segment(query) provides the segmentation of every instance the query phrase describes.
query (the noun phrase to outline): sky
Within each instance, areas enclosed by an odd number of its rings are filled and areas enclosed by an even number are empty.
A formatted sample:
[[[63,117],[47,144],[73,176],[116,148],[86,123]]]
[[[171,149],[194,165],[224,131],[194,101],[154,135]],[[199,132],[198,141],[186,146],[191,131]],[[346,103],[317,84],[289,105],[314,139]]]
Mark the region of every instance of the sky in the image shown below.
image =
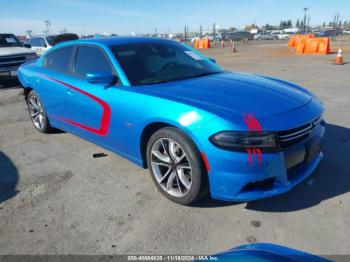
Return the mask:
[[[29,29],[35,34],[42,34],[45,29],[45,20],[49,20],[51,24],[50,33],[58,33],[65,28],[70,32],[81,34],[107,33],[108,34],[115,33],[119,35],[128,35],[132,32],[137,33],[153,33],[157,27],[157,32],[182,32],[185,25],[189,26],[190,31],[198,31],[200,26],[209,30],[214,22],[221,28],[235,27],[243,29],[245,25],[255,23],[261,26],[267,23],[279,25],[280,21],[291,19],[294,24],[298,18],[302,19],[304,14],[303,7],[309,7],[310,25],[320,25],[324,22],[332,21],[335,13],[339,12],[341,21],[350,21],[350,0],[334,0],[330,1],[320,0],[287,0],[283,1],[273,0],[251,0],[247,1],[229,0],[94,0],[10,0],[0,0],[0,32],[10,32],[20,35],[25,35],[25,31]]]

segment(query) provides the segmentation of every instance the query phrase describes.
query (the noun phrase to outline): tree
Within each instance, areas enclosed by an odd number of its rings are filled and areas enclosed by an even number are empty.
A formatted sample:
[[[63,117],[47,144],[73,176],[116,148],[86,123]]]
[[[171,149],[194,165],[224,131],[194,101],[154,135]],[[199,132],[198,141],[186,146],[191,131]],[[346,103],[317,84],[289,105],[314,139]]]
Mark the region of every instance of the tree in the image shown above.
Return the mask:
[[[229,32],[233,32],[237,31],[237,28],[233,27],[230,27],[229,30]]]
[[[244,30],[249,32],[253,29],[256,29],[258,27],[254,24],[249,25],[245,26]]]
[[[296,28],[300,28],[300,23],[299,18],[296,23]]]
[[[287,21],[281,20],[280,22],[279,29],[283,29],[287,28],[292,27],[292,21],[290,20],[285,20]]]
[[[326,26],[326,22],[323,23],[323,28],[327,27]]]

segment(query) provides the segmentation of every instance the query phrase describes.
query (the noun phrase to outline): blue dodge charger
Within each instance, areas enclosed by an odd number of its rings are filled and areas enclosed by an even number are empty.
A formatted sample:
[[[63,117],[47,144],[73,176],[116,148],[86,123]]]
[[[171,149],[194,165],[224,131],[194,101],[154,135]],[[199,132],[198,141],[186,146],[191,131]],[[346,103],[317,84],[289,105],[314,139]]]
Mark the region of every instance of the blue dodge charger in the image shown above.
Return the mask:
[[[31,120],[38,131],[46,133],[55,128],[74,134],[121,155],[140,166],[149,169],[154,183],[167,198],[182,204],[190,204],[209,192],[214,199],[234,201],[248,201],[273,196],[287,191],[307,177],[314,171],[322,157],[321,146],[326,124],[322,118],[324,107],[315,96],[300,86],[274,78],[243,73],[223,71],[215,62],[189,47],[171,40],[152,38],[124,37],[112,37],[64,42],[52,48],[36,61],[22,65],[17,73],[23,86]]]

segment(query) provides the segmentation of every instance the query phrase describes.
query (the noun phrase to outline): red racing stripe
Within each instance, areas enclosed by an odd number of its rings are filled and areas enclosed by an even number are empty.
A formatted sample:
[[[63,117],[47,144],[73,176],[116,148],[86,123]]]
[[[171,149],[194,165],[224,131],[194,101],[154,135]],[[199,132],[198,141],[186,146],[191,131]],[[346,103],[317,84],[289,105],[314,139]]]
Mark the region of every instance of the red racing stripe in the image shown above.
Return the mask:
[[[76,87],[61,81],[53,78],[46,75],[40,74],[42,76],[50,80],[61,84],[82,94],[90,98],[95,101],[102,106],[103,110],[102,119],[101,117],[100,127],[97,129],[77,122],[64,118],[58,116],[48,115],[50,116],[62,121],[63,121],[72,125],[90,132],[101,136],[105,136],[108,134],[110,123],[111,110],[109,105],[104,101],[97,97],[87,92]]]

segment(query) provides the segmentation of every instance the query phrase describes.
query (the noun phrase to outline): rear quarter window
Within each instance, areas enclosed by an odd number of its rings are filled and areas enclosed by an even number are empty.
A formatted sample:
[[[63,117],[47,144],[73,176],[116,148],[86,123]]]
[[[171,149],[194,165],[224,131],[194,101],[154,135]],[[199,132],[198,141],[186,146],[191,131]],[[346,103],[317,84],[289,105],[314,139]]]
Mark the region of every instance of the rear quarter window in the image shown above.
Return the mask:
[[[70,74],[70,67],[72,59],[74,49],[73,45],[69,47],[63,47],[53,51],[47,54],[44,59],[44,67],[45,67],[53,71],[55,71],[68,74],[69,72]]]

